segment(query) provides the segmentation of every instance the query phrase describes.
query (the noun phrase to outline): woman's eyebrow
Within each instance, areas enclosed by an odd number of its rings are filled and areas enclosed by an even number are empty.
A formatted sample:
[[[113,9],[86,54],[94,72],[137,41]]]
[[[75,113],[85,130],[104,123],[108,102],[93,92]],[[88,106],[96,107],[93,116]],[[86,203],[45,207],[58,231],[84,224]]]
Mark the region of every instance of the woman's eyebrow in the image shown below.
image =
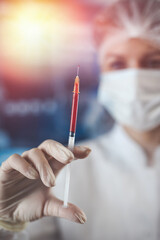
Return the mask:
[[[109,53],[108,52],[105,56],[105,58],[111,58],[113,57],[118,58],[122,58],[120,59],[124,58],[124,56],[119,54]]]
[[[146,54],[145,58],[146,57],[150,57],[159,56],[160,58],[160,50],[157,50],[159,51],[156,51]]]

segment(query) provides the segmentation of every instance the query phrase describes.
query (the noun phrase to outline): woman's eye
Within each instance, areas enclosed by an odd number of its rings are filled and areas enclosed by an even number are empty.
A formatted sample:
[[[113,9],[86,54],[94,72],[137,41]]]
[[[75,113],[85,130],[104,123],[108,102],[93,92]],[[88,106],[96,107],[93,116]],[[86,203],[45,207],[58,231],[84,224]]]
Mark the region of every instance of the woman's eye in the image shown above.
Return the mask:
[[[145,63],[145,68],[153,68],[160,69],[160,59],[155,59],[157,60],[150,60]]]
[[[109,64],[110,69],[115,70],[119,69],[123,69],[126,68],[126,64],[122,61],[115,61]]]

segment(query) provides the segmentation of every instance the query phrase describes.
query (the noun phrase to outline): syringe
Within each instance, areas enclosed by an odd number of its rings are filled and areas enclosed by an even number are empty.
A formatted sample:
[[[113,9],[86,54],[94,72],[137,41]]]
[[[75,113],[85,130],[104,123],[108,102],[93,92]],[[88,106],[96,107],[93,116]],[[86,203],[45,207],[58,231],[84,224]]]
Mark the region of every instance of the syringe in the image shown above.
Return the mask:
[[[78,111],[79,95],[79,69],[80,67],[78,65],[77,70],[77,75],[75,79],[73,94],[72,105],[71,120],[70,124],[70,128],[68,144],[68,148],[72,151],[73,151],[75,142],[75,135],[76,131],[77,115]],[[69,190],[70,182],[71,168],[71,164],[67,164],[66,169],[65,189],[64,192],[64,205],[62,206],[66,207],[68,206],[68,202]]]

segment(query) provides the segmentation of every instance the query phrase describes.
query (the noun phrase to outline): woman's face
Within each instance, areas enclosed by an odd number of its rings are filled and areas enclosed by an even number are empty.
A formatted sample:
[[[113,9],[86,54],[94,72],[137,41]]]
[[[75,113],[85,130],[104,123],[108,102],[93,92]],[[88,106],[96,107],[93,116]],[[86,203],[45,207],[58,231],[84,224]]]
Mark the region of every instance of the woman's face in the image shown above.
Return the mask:
[[[105,52],[104,54],[103,52],[103,58],[101,62],[101,71],[104,72],[114,71],[124,69],[130,68],[139,69],[160,69],[160,48],[154,46],[149,42],[145,40],[134,38],[136,39],[131,39],[118,41],[118,40],[111,43],[106,47]]]

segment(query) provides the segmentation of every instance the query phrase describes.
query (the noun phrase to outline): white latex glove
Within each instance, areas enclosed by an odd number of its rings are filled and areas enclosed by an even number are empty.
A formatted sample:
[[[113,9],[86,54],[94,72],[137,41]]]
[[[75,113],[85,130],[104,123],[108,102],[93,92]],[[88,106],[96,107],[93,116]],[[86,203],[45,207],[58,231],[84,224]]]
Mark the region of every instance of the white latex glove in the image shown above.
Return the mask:
[[[75,222],[83,223],[87,220],[85,214],[76,206],[70,203],[67,209],[63,207],[63,202],[55,197],[52,192],[51,189],[55,184],[56,177],[62,168],[76,158],[83,158],[87,157],[91,150],[86,147],[75,147],[73,153],[61,144],[52,140],[47,140],[38,147],[25,152],[21,155],[15,154],[10,157],[4,162],[0,168],[0,220],[14,223],[29,222],[43,217],[44,216],[53,216],[65,218]]]

